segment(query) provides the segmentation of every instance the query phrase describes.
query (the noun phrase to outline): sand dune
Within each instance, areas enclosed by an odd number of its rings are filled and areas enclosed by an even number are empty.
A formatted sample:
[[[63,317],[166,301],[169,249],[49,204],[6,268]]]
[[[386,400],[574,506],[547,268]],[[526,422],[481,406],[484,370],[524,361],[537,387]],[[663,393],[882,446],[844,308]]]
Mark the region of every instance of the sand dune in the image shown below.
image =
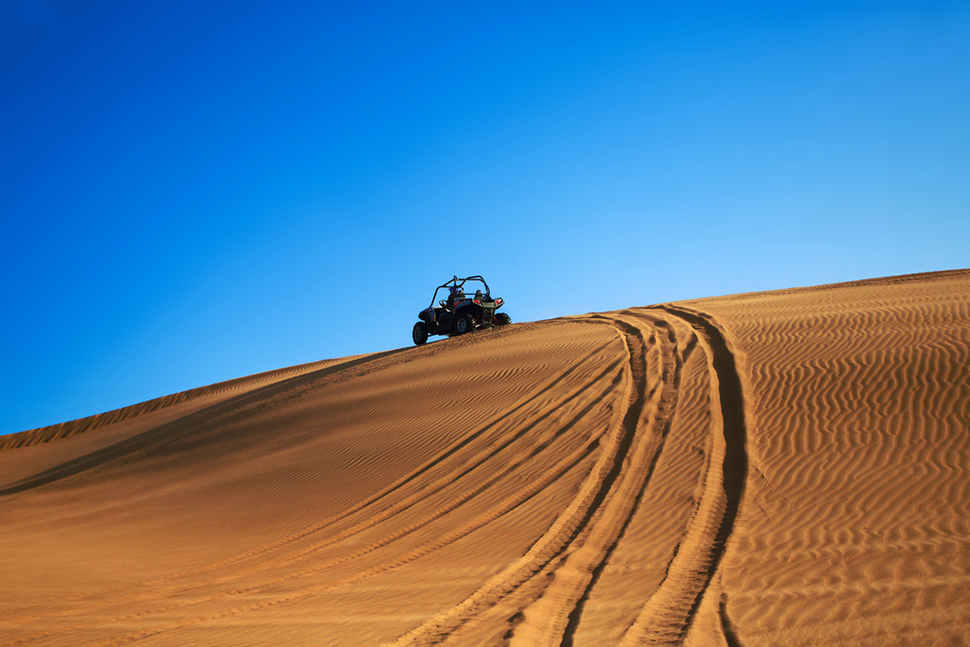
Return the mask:
[[[512,326],[413,348],[299,366],[186,392],[97,416],[0,439],[0,645],[267,645],[965,645],[970,632],[970,271],[955,271],[675,303]]]

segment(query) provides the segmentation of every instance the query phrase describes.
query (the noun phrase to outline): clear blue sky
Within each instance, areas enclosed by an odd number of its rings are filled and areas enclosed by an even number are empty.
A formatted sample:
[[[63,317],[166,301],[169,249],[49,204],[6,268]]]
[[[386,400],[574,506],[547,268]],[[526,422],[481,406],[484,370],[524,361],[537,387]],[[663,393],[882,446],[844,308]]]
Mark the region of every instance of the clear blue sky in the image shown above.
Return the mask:
[[[675,300],[970,266],[970,5],[966,2],[399,2],[381,3],[7,0],[0,7],[0,262],[5,279],[0,308],[0,434],[51,424],[221,380],[299,363],[410,345],[410,328],[436,285],[456,274],[483,273],[517,322]]]

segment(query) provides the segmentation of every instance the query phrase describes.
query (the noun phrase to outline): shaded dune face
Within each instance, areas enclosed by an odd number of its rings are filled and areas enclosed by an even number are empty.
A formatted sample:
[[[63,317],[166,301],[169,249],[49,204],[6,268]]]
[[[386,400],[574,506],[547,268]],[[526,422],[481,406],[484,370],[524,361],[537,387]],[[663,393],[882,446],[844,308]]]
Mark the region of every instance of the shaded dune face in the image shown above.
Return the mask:
[[[641,645],[960,645],[970,629],[970,271],[959,271],[677,303],[514,326],[387,353],[316,363],[246,378],[7,438],[0,453],[0,645],[216,644],[237,645]]]

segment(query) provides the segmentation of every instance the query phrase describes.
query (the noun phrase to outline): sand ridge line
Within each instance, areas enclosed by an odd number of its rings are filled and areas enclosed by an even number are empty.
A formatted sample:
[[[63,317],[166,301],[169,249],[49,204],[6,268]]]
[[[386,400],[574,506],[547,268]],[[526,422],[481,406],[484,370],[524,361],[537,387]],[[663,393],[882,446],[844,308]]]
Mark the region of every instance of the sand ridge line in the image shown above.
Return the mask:
[[[625,406],[616,410],[599,457],[574,498],[548,529],[525,554],[490,579],[474,593],[456,606],[434,616],[398,639],[394,645],[434,644],[452,635],[471,619],[486,609],[493,607],[510,592],[543,571],[546,565],[561,554],[589,523],[591,518],[607,497],[621,469],[632,442],[646,397],[645,341],[640,335],[639,329],[629,325],[618,325],[612,320],[591,318],[590,322],[611,326],[624,343],[628,358],[628,365],[624,373]]]
[[[370,355],[295,376],[221,401],[177,419],[44,471],[0,489],[0,497],[12,495],[50,484],[64,481],[93,470],[102,471],[116,465],[122,465],[173,443],[206,433],[208,424],[224,416],[236,413],[243,407],[308,384],[336,373],[371,363],[401,352],[400,349]]]
[[[625,633],[620,645],[629,646],[642,644],[681,645],[687,636],[702,600],[716,574],[739,511],[747,473],[746,428],[742,383],[733,354],[724,333],[710,315],[671,305],[663,305],[660,309],[689,323],[698,335],[699,343],[708,358],[711,384],[710,390],[714,445],[709,461],[703,492],[680,548],[669,565],[665,579],[644,606],[633,625]]]
[[[676,410],[680,377],[685,359],[677,352],[677,336],[674,327],[661,319],[642,313],[625,312],[615,318],[616,325],[625,327],[629,334],[637,334],[647,340],[647,355],[656,366],[659,383],[651,388],[647,404],[641,412],[629,455],[602,511],[591,522],[592,529],[577,549],[567,555],[561,564],[552,572],[553,580],[539,598],[522,610],[524,620],[511,630],[511,645],[571,645],[583,610],[583,606],[610,556],[620,542],[658,462]]]
[[[10,434],[0,437],[0,451],[26,447],[62,439],[111,425],[177,405],[210,398],[261,384],[271,380],[275,383],[285,377],[329,367],[335,364],[363,358],[367,355],[357,355],[344,358],[317,361],[295,366],[272,370],[191,389],[73,420]]]
[[[53,483],[55,487],[69,483],[86,474],[93,474],[124,465],[159,450],[207,434],[206,425],[233,419],[249,417],[274,405],[273,398],[281,398],[285,401],[300,398],[315,387],[318,380],[329,380],[328,384],[333,384],[409,361],[408,354],[427,350],[408,347],[358,356],[280,381],[274,382],[264,387],[247,391],[235,397],[219,401],[131,437],[15,482],[0,490],[0,497],[14,494]],[[182,434],[174,433],[183,426],[187,428]]]
[[[725,301],[749,300],[761,297],[779,298],[791,295],[810,294],[816,297],[824,293],[859,288],[897,286],[909,283],[927,284],[937,282],[944,282],[962,279],[970,279],[970,268],[946,270],[879,277],[811,286],[801,286],[782,289],[733,294],[685,300],[677,303],[694,305],[698,300],[713,305]],[[654,304],[646,307],[653,308],[665,308],[668,304]]]

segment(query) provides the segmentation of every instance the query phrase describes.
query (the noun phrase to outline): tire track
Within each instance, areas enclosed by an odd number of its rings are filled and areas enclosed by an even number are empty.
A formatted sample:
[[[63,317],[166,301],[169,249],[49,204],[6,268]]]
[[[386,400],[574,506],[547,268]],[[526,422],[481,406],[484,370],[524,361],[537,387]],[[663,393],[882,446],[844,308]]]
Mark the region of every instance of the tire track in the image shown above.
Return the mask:
[[[677,553],[669,565],[665,579],[644,606],[634,623],[626,632],[621,642],[623,646],[648,644],[665,645],[681,645],[687,636],[701,602],[717,571],[736,521],[744,491],[748,460],[745,446],[747,433],[741,380],[734,357],[724,334],[710,316],[679,307],[662,305],[660,309],[690,324],[698,335],[700,345],[707,356],[710,369],[713,446],[700,501]]]
[[[489,579],[461,603],[434,616],[397,640],[396,645],[428,644],[468,639],[472,622],[507,623],[506,642],[534,645],[572,645],[586,600],[626,530],[655,469],[676,412],[685,355],[697,345],[705,351],[710,379],[713,445],[699,502],[661,586],[651,595],[624,636],[622,644],[682,644],[717,573],[740,508],[747,468],[746,431],[741,380],[727,339],[711,316],[672,306],[658,306],[665,314],[646,310],[586,317],[582,322],[613,327],[627,354],[592,373],[577,389],[568,375],[586,376],[578,367],[600,357],[601,349],[589,353],[565,371],[397,481],[341,513],[245,553],[152,582],[154,590],[144,593],[144,608],[134,614],[115,612],[93,623],[54,629],[21,637],[16,644],[112,625],[122,628],[132,620],[149,620],[140,631],[121,631],[103,644],[125,643],[309,598],[345,585],[376,577],[425,557],[512,512],[569,473],[578,490],[549,527],[523,555]],[[465,505],[510,478],[525,464],[550,464],[537,479],[490,502],[482,511]],[[739,644],[723,603],[714,607],[721,633],[730,645]],[[568,431],[597,411],[603,416],[577,446]],[[460,510],[470,510],[435,537],[415,532],[440,522]],[[373,528],[375,538],[349,546],[342,542]],[[499,454],[501,468],[477,478]],[[519,611],[510,618],[495,615],[511,603]],[[205,582],[177,580],[210,572]],[[221,418],[239,413],[222,409],[210,415]],[[267,406],[256,398],[238,406]],[[678,331],[690,342],[679,349]],[[570,450],[564,454],[556,449],[563,441]],[[602,409],[614,398],[619,406]],[[469,488],[456,483],[471,478]],[[310,389],[315,380],[297,386]],[[708,618],[707,603],[700,616]],[[326,536],[311,536],[326,529]]]
[[[579,534],[586,530],[595,514],[608,499],[617,480],[624,471],[624,464],[633,445],[640,419],[648,398],[647,389],[646,342],[639,327],[617,320],[604,320],[616,329],[627,351],[628,365],[624,373],[625,406],[617,410],[601,445],[601,453],[573,499],[547,530],[522,557],[513,562],[458,605],[434,616],[397,640],[394,644],[399,646],[436,644],[456,635],[466,623],[497,604],[509,594],[540,573],[569,547]],[[601,323],[590,318],[590,323]]]
[[[727,609],[728,598],[726,594],[722,592],[718,606],[718,617],[720,624],[720,628],[728,647],[744,647],[737,635],[736,628],[734,624],[731,620],[728,614]]]
[[[647,341],[645,351],[655,364],[660,383],[651,388],[637,424],[632,447],[607,501],[579,548],[570,554],[552,573],[553,579],[540,598],[521,611],[525,619],[511,631],[511,645],[572,645],[584,604],[604,567],[623,535],[659,460],[676,410],[680,377],[683,361],[677,351],[677,332],[665,321],[650,317],[643,319],[617,318],[613,324]],[[650,386],[645,380],[643,388]]]

